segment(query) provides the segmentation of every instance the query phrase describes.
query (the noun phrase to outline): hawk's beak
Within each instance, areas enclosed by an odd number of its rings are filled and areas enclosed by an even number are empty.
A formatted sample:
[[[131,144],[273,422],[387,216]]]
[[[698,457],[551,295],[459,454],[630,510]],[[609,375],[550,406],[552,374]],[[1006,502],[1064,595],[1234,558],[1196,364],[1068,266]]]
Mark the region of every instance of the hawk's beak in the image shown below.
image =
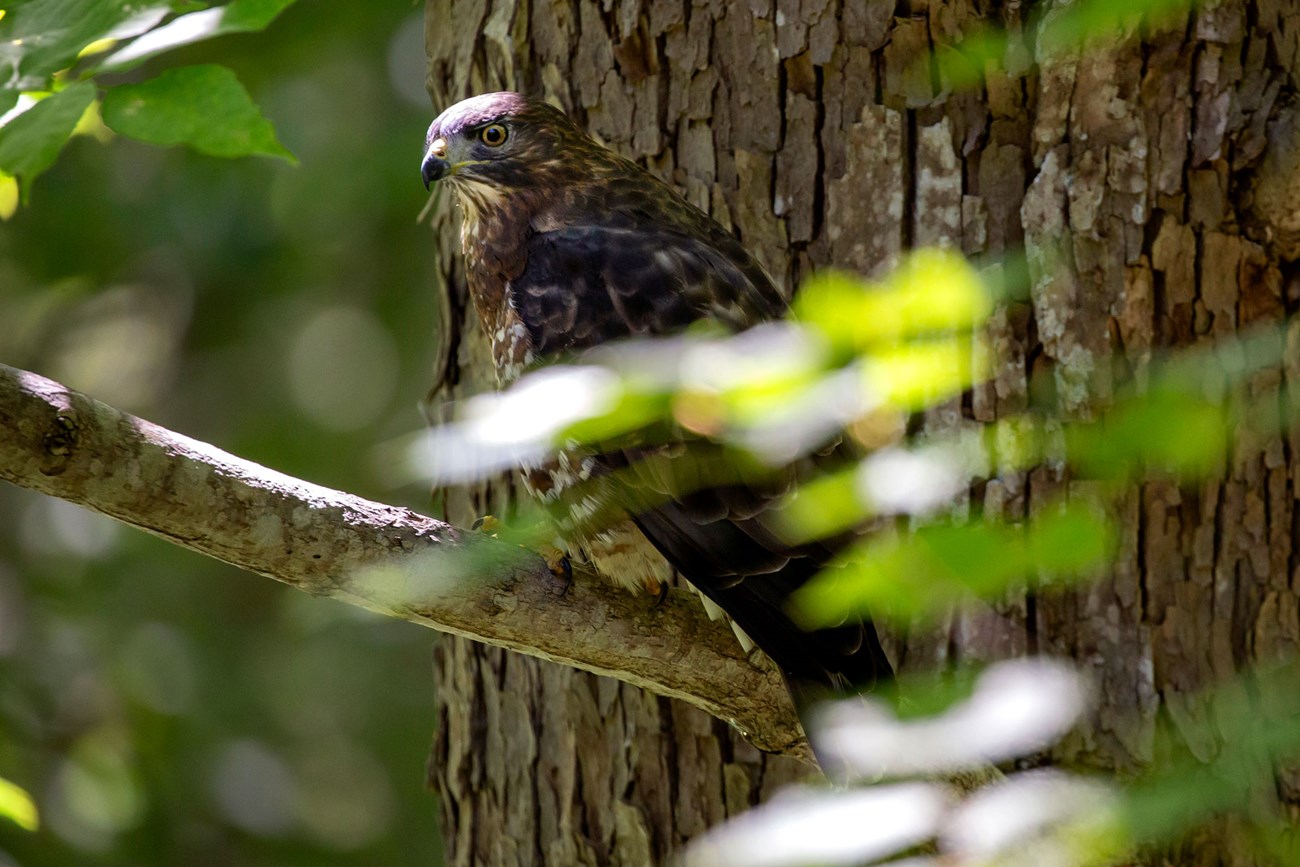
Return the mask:
[[[438,138],[431,143],[425,155],[421,165],[421,173],[426,189],[434,182],[446,176],[452,167],[447,158],[446,140]]]

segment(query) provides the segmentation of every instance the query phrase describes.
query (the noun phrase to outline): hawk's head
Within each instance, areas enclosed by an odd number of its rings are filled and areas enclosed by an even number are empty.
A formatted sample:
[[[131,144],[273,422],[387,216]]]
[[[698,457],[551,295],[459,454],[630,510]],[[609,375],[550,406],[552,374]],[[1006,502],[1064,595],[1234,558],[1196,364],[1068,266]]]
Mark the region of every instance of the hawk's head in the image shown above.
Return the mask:
[[[498,194],[536,185],[543,176],[554,183],[556,173],[572,172],[579,161],[578,156],[600,148],[559,110],[545,103],[511,92],[499,92],[472,97],[448,108],[430,125],[421,170],[426,187],[435,181],[446,179],[460,189],[487,187]]]

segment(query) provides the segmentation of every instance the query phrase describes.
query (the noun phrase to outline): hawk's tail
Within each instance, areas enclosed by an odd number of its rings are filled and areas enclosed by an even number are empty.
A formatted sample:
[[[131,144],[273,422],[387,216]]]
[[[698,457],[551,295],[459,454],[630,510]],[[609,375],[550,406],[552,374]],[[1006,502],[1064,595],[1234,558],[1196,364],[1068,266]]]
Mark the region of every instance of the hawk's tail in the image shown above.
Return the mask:
[[[759,519],[749,518],[705,516],[690,512],[684,504],[667,501],[642,511],[634,519],[647,536],[685,578],[719,607],[771,658],[783,674],[799,715],[807,727],[810,709],[821,701],[876,689],[893,680],[893,669],[872,623],[863,618],[829,628],[806,630],[797,625],[786,610],[791,595],[822,569],[832,553],[826,550],[795,550],[781,543]]]

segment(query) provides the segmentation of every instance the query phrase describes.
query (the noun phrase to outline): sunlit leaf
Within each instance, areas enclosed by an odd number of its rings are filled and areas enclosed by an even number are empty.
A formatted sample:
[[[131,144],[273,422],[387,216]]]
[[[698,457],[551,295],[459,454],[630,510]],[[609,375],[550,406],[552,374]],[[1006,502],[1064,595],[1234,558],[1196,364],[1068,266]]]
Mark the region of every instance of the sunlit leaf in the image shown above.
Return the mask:
[[[7,13],[0,21],[0,87],[21,90],[44,89],[53,73],[71,66],[84,48],[100,40],[128,38],[154,26],[171,10],[168,2],[142,2],[132,0],[11,0],[5,4]]]
[[[1000,539],[992,536],[990,527],[964,527],[931,528],[913,535],[872,540],[861,544],[848,556],[846,565],[826,569],[792,596],[789,605],[791,614],[804,628],[818,628],[839,623],[847,616],[871,612],[873,617],[894,616],[905,621],[926,612],[938,610],[968,596],[971,590],[945,560],[945,550],[955,546],[973,558],[981,553],[996,555],[992,563],[1001,568],[1005,581],[1021,572],[1000,549]]]
[[[616,397],[612,406],[602,413],[577,421],[562,429],[556,436],[556,444],[567,442],[596,443],[605,442],[652,425],[668,416],[669,398],[666,394],[636,391],[625,387]]]
[[[789,789],[776,798],[717,827],[693,840],[680,860],[684,867],[804,867],[808,865],[859,865],[909,849],[929,839],[939,828],[949,800],[941,786],[925,783],[908,783],[860,789],[839,790]]]
[[[24,198],[29,194],[32,181],[52,165],[84,114],[95,98],[96,90],[93,84],[84,81],[47,97],[0,128],[0,170],[17,178],[22,186]]]
[[[114,133],[103,122],[100,112],[100,104],[96,99],[86,109],[73,131],[73,136],[82,135],[91,136],[101,143],[107,143],[113,139]]]
[[[232,71],[217,65],[199,65],[170,70],[142,84],[121,85],[109,89],[104,99],[102,112],[105,123],[117,133],[158,145],[185,144],[203,153],[221,157],[268,155],[296,162],[294,158],[277,140],[272,126],[262,115]]]
[[[1080,675],[1066,662],[1040,657],[998,663],[982,672],[967,695],[952,695],[952,703],[929,714],[902,719],[881,699],[873,695],[823,703],[811,717],[810,737],[820,756],[834,756],[837,764],[835,779],[881,779],[954,772],[1027,755],[1050,746],[1072,728],[1087,707],[1087,691]]]
[[[921,409],[943,401],[962,392],[987,374],[987,357],[980,342],[965,337],[927,341],[917,341],[873,352],[865,358],[863,366],[868,391],[886,403],[905,409]]]
[[[793,306],[798,320],[823,333],[837,348],[862,352],[873,344],[922,335],[973,329],[985,320],[992,309],[992,297],[978,275],[962,256],[952,251],[930,248],[916,251],[883,281],[874,284],[840,272],[819,272],[805,283]]]
[[[39,827],[39,814],[34,801],[25,790],[8,780],[0,777],[0,818],[7,819],[27,831],[36,831]]]
[[[509,468],[540,461],[564,441],[563,432],[592,419],[606,419],[599,431],[609,435],[619,422],[616,414],[625,390],[613,371],[593,365],[556,366],[540,369],[520,379],[507,392],[479,394],[459,405],[456,422],[435,427],[410,444],[407,463],[424,477],[454,483],[480,479]]]
[[[926,526],[904,535],[866,538],[843,557],[842,563],[821,573],[798,591],[791,599],[791,614],[805,627],[829,627],[851,616],[891,617],[904,621],[931,616],[971,597],[996,598],[1016,584],[1035,576],[1059,580],[1076,577],[1102,563],[1112,550],[1114,533],[1104,515],[1087,504],[1071,502],[1063,508],[1046,510],[1023,528],[987,520]]]
[[[903,721],[940,715],[952,706],[969,699],[974,692],[979,677],[985,669],[969,660],[954,660],[953,667],[935,671],[928,670],[899,672],[894,681],[879,691],[880,700],[889,702],[892,714]]]
[[[734,423],[744,425],[754,424],[787,407],[791,401],[811,387],[817,379],[817,371],[808,369],[788,369],[770,372],[767,376],[742,383],[723,392],[721,396],[729,418]]]
[[[1042,769],[1019,773],[978,791],[958,807],[941,835],[941,847],[956,854],[958,863],[983,864],[1042,864],[1083,866],[1127,863],[1128,840],[1118,826],[1120,795],[1114,785],[1052,769]],[[1016,725],[1014,703],[1003,708],[1009,724]]]
[[[0,172],[0,220],[9,220],[16,211],[19,201],[19,190],[17,180],[10,175]]]
[[[1095,424],[1071,426],[1065,430],[1070,457],[1085,474],[1095,477],[1115,477],[1130,473],[1140,467],[1198,476],[1212,469],[1223,457],[1227,449],[1229,417],[1226,408],[1190,394],[1163,390],[1125,400]]]
[[[1028,561],[1033,569],[1043,572],[1068,575],[1082,572],[1104,562],[1111,552],[1114,542],[1112,530],[1104,515],[1084,503],[1072,502],[1062,509],[1049,509],[1032,523],[1030,531],[1027,535]]]
[[[891,447],[878,449],[850,469],[826,471],[809,480],[785,498],[774,511],[775,524],[786,538],[798,542],[829,537],[858,527],[875,515],[928,515],[949,506],[956,495],[968,486],[976,463],[961,451],[962,437],[914,449]],[[976,447],[979,441],[976,437],[967,437]]]
[[[234,0],[228,4],[183,15],[143,35],[105,60],[101,67],[106,70],[121,71],[134,66],[149,58],[169,50],[206,39],[231,33],[260,31],[270,24],[282,11],[292,4],[295,0]]]
[[[118,40],[111,38],[101,38],[89,44],[78,52],[78,59],[104,52],[110,49],[116,44]]]
[[[781,503],[776,518],[785,535],[794,540],[804,541],[831,536],[854,528],[867,517],[867,508],[859,496],[857,470],[855,468],[821,475],[801,486]]]

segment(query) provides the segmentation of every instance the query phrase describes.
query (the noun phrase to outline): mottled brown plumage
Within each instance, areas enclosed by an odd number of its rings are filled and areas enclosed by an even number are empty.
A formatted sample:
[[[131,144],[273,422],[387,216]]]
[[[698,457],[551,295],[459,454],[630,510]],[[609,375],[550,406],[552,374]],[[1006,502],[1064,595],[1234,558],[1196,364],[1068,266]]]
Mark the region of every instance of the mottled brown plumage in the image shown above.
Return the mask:
[[[462,244],[471,294],[492,346],[498,381],[506,385],[536,360],[630,336],[670,334],[704,318],[737,330],[784,315],[785,301],[763,270],[730,233],[639,166],[599,145],[555,107],[510,92],[473,97],[446,110],[429,128],[422,171],[426,184],[441,179],[455,192],[462,210]],[[627,508],[630,519],[576,539],[602,574],[619,584],[657,589],[676,569],[777,662],[797,695],[814,688],[867,687],[891,673],[870,623],[804,634],[782,610],[789,594],[819,570],[834,552],[822,546],[792,550],[764,522],[763,508],[775,492],[733,485],[680,495],[640,463],[635,450],[605,454],[570,451],[542,467],[523,468],[524,483],[540,498],[552,500],[581,481],[601,480],[619,468],[618,491],[607,491]]]

